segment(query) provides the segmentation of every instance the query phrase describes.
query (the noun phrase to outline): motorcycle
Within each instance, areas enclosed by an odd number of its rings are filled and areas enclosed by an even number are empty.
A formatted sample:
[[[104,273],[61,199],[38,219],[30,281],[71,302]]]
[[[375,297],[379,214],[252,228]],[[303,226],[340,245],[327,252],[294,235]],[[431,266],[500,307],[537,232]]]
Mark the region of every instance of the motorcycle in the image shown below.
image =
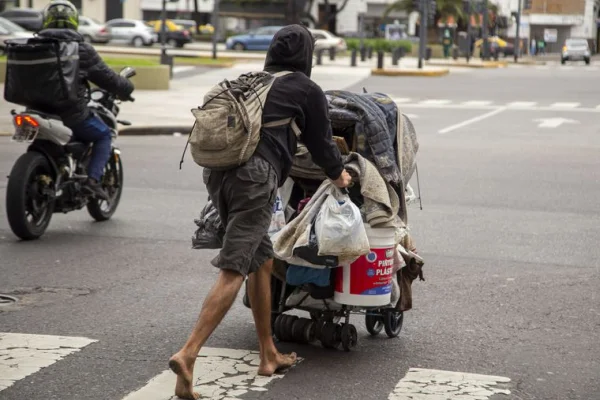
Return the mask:
[[[15,131],[11,141],[29,143],[27,151],[18,158],[9,175],[6,193],[6,208],[9,224],[14,234],[25,241],[40,238],[46,230],[54,213],[66,213],[87,207],[88,213],[97,221],[107,221],[114,214],[120,201],[123,188],[123,168],[121,160],[121,152],[115,144],[118,134],[118,124],[131,125],[130,121],[118,120],[120,100],[113,94],[98,88],[92,89],[88,87],[88,106],[93,114],[99,117],[110,127],[112,134],[111,155],[105,167],[101,185],[108,195],[109,201],[90,196],[82,190],[82,184],[87,178],[87,169],[91,156],[92,144],[86,144],[72,140],[73,132],[63,124],[60,117],[37,110],[27,108],[22,112],[11,111]],[[128,79],[136,75],[135,69],[127,67],[120,71],[120,75]],[[127,101],[135,101],[130,97]]]

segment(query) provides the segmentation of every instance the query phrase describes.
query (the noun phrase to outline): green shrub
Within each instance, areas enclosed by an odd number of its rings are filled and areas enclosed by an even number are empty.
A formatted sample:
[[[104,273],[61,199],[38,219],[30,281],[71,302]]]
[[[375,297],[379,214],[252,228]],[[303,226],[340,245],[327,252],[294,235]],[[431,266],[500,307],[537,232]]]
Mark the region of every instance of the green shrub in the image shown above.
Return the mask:
[[[372,47],[374,51],[382,51],[388,53],[392,52],[396,48],[400,47],[405,49],[406,53],[410,53],[412,49],[412,42],[405,40],[388,40],[381,38],[377,39],[369,39],[365,40],[365,45],[368,47]]]
[[[353,50],[359,50],[360,48],[360,40],[358,39],[346,39],[346,43],[348,50],[352,51]]]

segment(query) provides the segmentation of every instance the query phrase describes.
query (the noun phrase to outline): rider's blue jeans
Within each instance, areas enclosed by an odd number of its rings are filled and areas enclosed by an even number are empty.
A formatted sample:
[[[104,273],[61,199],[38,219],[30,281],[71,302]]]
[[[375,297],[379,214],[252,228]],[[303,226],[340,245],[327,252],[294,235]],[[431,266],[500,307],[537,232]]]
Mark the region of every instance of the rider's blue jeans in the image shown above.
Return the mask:
[[[100,182],[105,166],[110,156],[111,146],[111,130],[103,121],[94,115],[90,115],[87,119],[72,127],[75,139],[85,143],[94,143],[91,158],[88,167],[88,176]]]

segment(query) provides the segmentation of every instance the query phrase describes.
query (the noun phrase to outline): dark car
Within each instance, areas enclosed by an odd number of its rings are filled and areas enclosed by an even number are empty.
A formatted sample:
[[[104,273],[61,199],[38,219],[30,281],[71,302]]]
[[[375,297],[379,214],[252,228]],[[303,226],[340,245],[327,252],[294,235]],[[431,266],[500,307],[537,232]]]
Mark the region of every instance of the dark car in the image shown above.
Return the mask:
[[[0,13],[0,17],[2,17],[20,26],[26,30],[30,31],[37,32],[42,28],[43,19],[41,11],[33,9],[11,9]]]

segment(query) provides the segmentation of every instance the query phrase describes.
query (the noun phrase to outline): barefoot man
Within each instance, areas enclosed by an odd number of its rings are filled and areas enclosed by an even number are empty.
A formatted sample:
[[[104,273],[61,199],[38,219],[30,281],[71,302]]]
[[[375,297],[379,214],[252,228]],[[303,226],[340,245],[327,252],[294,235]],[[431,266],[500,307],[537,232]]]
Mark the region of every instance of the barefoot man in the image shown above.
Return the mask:
[[[296,359],[296,354],[280,354],[274,344],[271,331],[271,294],[270,285],[273,257],[272,245],[267,233],[271,220],[277,189],[287,178],[297,146],[296,137],[288,125],[261,129],[261,140],[256,151],[247,163],[233,170],[221,171],[204,169],[203,180],[226,228],[222,249],[212,263],[220,272],[215,284],[204,301],[197,323],[183,348],[169,359],[169,367],[178,376],[174,394],[183,399],[198,399],[200,395],[193,391],[194,363],[201,348],[232,306],[246,276],[248,276],[248,293],[259,342],[260,358],[259,375],[270,376],[279,370],[292,366]],[[343,165],[340,153],[332,138],[327,99],[319,86],[310,80],[314,40],[309,31],[302,25],[291,25],[281,29],[275,36],[268,51],[264,70],[270,72],[293,71],[275,80],[263,108],[263,123],[293,117],[302,132],[301,139],[311,154],[314,161],[338,187],[347,187],[351,180]]]

